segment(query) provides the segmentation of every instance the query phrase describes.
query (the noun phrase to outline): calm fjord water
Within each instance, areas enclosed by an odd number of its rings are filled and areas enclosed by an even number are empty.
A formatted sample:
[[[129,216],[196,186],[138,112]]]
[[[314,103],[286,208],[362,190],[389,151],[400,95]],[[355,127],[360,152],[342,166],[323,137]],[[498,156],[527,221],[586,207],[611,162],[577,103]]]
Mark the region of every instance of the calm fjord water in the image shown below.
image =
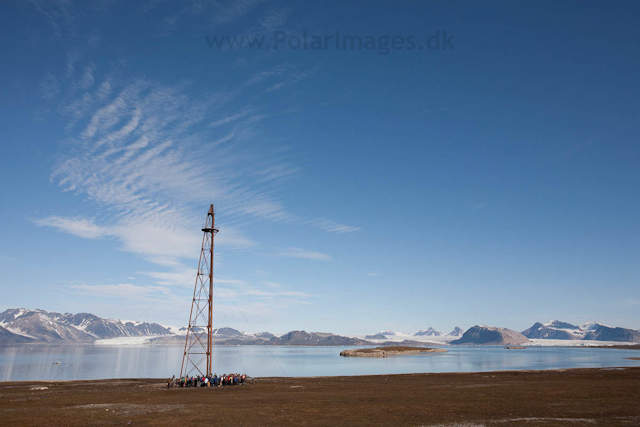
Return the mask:
[[[525,350],[507,350],[502,347],[466,347],[448,346],[445,354],[402,356],[387,358],[348,358],[339,356],[340,351],[348,347],[256,346],[223,346],[214,348],[214,365],[216,373],[245,372],[254,377],[277,376],[325,376],[449,372],[476,372],[502,370],[557,369],[588,367],[609,367],[640,366],[640,362],[626,359],[630,357],[640,357],[640,350],[627,350],[594,348],[532,347]],[[50,345],[46,346],[18,346],[0,347],[0,381],[97,379],[112,378],[161,378],[179,375],[183,349],[181,346],[140,346]]]

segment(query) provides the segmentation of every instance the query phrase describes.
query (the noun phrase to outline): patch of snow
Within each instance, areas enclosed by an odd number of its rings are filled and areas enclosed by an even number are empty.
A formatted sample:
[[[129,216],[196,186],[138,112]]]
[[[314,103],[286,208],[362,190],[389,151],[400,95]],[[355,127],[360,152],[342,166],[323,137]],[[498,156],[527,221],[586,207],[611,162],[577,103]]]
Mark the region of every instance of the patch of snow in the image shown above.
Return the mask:
[[[185,327],[180,326],[160,325],[161,326],[166,329],[170,331],[172,334],[177,335],[186,335],[187,331]]]
[[[160,336],[158,335],[152,335],[150,336],[142,336],[130,337],[132,336],[124,337],[119,337],[107,339],[97,340],[93,343],[96,345],[138,345],[145,344],[152,339]]]
[[[94,337],[99,339],[98,335],[95,334],[86,330],[86,329],[90,324],[91,323],[87,321],[83,321],[80,325],[66,325],[67,328],[75,329],[81,331],[86,334]]]
[[[116,322],[120,322],[123,324],[131,323],[132,324],[135,326],[138,326],[144,323],[145,322],[140,321],[126,320],[121,320],[109,319],[112,321]]]
[[[633,345],[638,343],[630,342],[599,341],[595,340],[568,340],[546,339],[529,339],[532,342],[520,344],[523,346],[530,346],[553,347],[560,346],[565,347],[585,347],[602,346],[625,345]]]
[[[389,336],[385,339],[369,339],[365,338],[365,335],[346,335],[352,338],[357,338],[369,341],[373,343],[392,342],[401,342],[407,340],[415,341],[423,343],[429,343],[435,345],[441,345],[446,344],[450,341],[457,339],[458,337],[449,336],[445,335],[437,336],[415,336],[410,334],[402,333],[396,333],[392,336]]]
[[[83,331],[87,330],[86,329],[89,325],[89,323],[85,321],[84,321],[79,325],[73,325],[73,327],[79,330]]]
[[[12,333],[18,335],[23,336],[29,338],[36,339],[36,338],[17,328],[13,328],[7,325],[6,322],[0,322],[0,327],[2,327]]]
[[[581,329],[586,330],[594,330],[598,328],[600,326],[608,326],[596,321],[590,321],[592,322],[587,322],[580,326]]]

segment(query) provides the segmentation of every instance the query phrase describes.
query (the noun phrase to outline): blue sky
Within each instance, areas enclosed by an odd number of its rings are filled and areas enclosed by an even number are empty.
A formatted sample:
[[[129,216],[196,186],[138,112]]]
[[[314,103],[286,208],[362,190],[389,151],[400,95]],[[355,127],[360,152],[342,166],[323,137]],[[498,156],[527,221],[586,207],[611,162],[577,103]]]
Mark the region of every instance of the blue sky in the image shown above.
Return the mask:
[[[555,318],[577,323],[594,320],[618,326],[640,328],[639,216],[638,76],[638,5],[626,2],[486,2],[319,2],[203,1],[83,1],[3,2],[0,118],[2,129],[0,238],[0,310],[15,306],[186,325],[204,218],[210,203],[215,203],[220,231],[216,240],[216,323],[246,330],[281,332],[297,329],[353,334],[389,329],[411,332],[431,326],[448,333],[455,325],[489,324],[521,330],[540,320]],[[294,38],[336,36],[373,37],[374,49],[298,49]],[[266,37],[263,49],[210,48],[206,37]],[[427,49],[427,40],[446,31],[449,49]],[[394,37],[402,37],[402,48],[387,49]],[[287,38],[277,50],[273,48],[275,37]]]

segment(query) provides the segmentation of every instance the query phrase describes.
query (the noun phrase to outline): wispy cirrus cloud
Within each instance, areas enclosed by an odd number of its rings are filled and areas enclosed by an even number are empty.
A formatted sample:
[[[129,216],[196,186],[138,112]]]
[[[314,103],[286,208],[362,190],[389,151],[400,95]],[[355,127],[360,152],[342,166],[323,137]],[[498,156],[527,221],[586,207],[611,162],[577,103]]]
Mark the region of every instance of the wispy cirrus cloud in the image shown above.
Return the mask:
[[[47,76],[46,80],[57,82],[55,94],[61,93],[58,110],[66,122],[69,137],[61,147],[50,178],[62,191],[74,193],[91,202],[100,213],[91,217],[59,214],[34,221],[37,225],[50,227],[84,238],[110,238],[118,242],[121,250],[136,254],[151,262],[171,269],[170,274],[181,274],[185,260],[198,258],[201,232],[198,226],[203,220],[200,210],[212,200],[216,201],[218,222],[225,231],[216,237],[216,243],[223,251],[254,247],[258,243],[243,233],[242,222],[258,220],[306,224],[331,233],[350,233],[359,229],[324,219],[308,221],[291,213],[278,198],[282,186],[302,172],[288,152],[270,144],[264,144],[264,134],[259,128],[266,117],[284,112],[262,112],[258,106],[237,103],[245,91],[259,92],[272,83],[271,78],[295,78],[302,75],[291,64],[282,64],[254,74],[236,86],[214,94],[193,90],[193,83],[167,85],[144,77],[122,78],[123,72],[104,71],[87,57],[90,47],[69,52],[66,69],[62,76]],[[279,251],[278,256],[320,260],[331,259],[327,254],[295,248]],[[171,278],[151,277],[167,285]],[[224,220],[241,225],[233,226]]]
[[[250,110],[246,110],[221,118],[222,119],[217,119],[210,123],[209,127],[213,128],[217,127],[222,126],[229,123],[235,122],[247,116],[251,111]]]
[[[272,8],[265,13],[260,20],[260,24],[263,28],[267,30],[272,31],[282,26],[286,21],[289,14],[293,11],[289,8]]]
[[[123,283],[125,284],[117,284],[113,285],[109,284],[103,285],[90,285],[84,284],[70,285],[69,287],[78,293],[90,295],[94,297],[132,300],[139,301],[147,301],[155,294],[163,289],[153,286],[142,286]]]
[[[192,279],[195,283],[195,269],[184,268],[179,270],[169,272],[143,271],[137,273],[154,279],[154,284],[161,286],[170,286],[188,284]]]
[[[60,90],[60,85],[58,80],[52,73],[48,72],[45,77],[40,83],[40,91],[43,98],[48,100],[52,98],[57,95]]]
[[[58,111],[68,135],[60,142],[50,181],[62,191],[76,195],[80,205],[69,212],[59,211],[48,217],[34,220],[35,224],[86,239],[105,239],[116,244],[120,250],[134,254],[161,267],[140,267],[134,274],[141,280],[124,279],[116,284],[74,284],[67,288],[77,293],[123,301],[154,301],[161,297],[181,305],[183,301],[174,300],[171,291],[181,284],[191,285],[202,237],[203,208],[215,200],[217,211],[216,220],[221,230],[215,241],[223,261],[225,251],[253,248],[260,244],[247,234],[248,224],[261,221],[309,226],[331,233],[348,233],[349,227],[328,221],[311,223],[293,213],[282,201],[281,189],[303,172],[293,150],[287,152],[282,145],[290,136],[268,135],[268,118],[295,112],[295,106],[277,112],[264,105],[263,98],[279,96],[283,88],[306,79],[311,74],[292,62],[263,66],[254,69],[250,58],[239,58],[247,67],[238,70],[237,84],[205,92],[212,83],[158,81],[143,74],[128,75],[126,62],[120,58],[107,58],[96,50],[103,34],[98,26],[87,31],[88,19],[95,12],[83,2],[70,0],[30,0],[55,34],[74,45],[61,59],[58,67],[43,75],[38,90],[50,111]],[[166,15],[155,0],[148,0],[133,13],[156,11],[146,17],[157,21],[149,37],[172,34],[189,26],[203,32],[243,19],[255,21],[248,33],[264,33],[284,26],[292,10],[261,5],[261,0],[186,1]],[[314,295],[273,282],[215,278],[216,287],[243,299],[242,310],[249,309],[248,313],[275,313],[281,308],[296,304],[309,304]],[[280,250],[278,256],[314,260],[332,259],[326,254],[293,247]],[[115,2],[107,1],[102,10]]]
[[[63,114],[71,118],[74,137],[66,143],[52,174],[52,180],[64,190],[84,195],[114,213],[110,217],[90,220],[86,218],[54,216],[37,221],[39,225],[54,227],[81,237],[97,238],[111,235],[122,241],[122,249],[148,257],[191,258],[197,255],[199,231],[193,224],[198,224],[202,219],[188,208],[194,204],[202,205],[211,200],[219,201],[227,215],[243,215],[274,220],[288,219],[290,215],[271,194],[270,184],[291,174],[289,167],[264,153],[248,157],[242,153],[251,144],[251,140],[239,141],[240,148],[220,146],[211,149],[208,144],[216,135],[199,130],[209,119],[205,111],[215,112],[233,99],[233,94],[219,94],[206,99],[192,99],[183,94],[183,87],[168,87],[142,79],[125,82],[116,82],[107,77],[99,84],[86,83],[94,79],[95,68],[90,66],[80,78],[84,91],[62,108]],[[229,226],[217,241],[223,246],[246,247],[256,244],[237,229]],[[248,112],[237,113],[234,118],[246,132],[255,122],[249,122]],[[275,167],[271,173],[263,172],[259,180],[247,181],[242,170],[268,171]],[[215,162],[207,162],[205,157],[215,158]]]
[[[168,36],[188,25],[203,29],[216,28],[233,23],[253,13],[266,0],[219,0],[213,1],[191,0],[189,1],[175,1],[171,13],[163,17],[158,24],[159,36]],[[156,10],[159,3],[159,0],[147,0],[139,6],[138,11],[144,14]],[[272,12],[270,10],[265,16],[266,22],[276,23],[278,17],[270,17]]]
[[[320,297],[306,292],[290,289],[279,283],[266,281],[258,282],[254,282],[236,279],[220,278],[214,278],[214,287],[218,289],[218,295],[222,297],[231,298],[241,297],[244,301],[255,302],[268,301],[272,302],[276,301],[280,304],[285,304],[289,305],[296,304],[309,304],[309,299]]]
[[[52,227],[79,237],[95,239],[106,237],[115,237],[121,242],[121,250],[140,255],[149,261],[159,265],[172,267],[181,265],[180,258],[195,259],[199,254],[199,249],[201,241],[201,233],[187,227],[174,229],[159,221],[156,214],[155,220],[133,222],[129,222],[125,219],[120,223],[108,226],[99,226],[91,219],[80,217],[68,217],[53,216],[33,221],[40,226]],[[233,227],[226,227],[225,233],[217,237],[216,244],[228,249],[242,249],[257,245],[254,241],[244,235]]]
[[[257,73],[250,77],[244,84],[244,86],[248,86],[263,82],[265,80],[274,77],[285,75],[285,73],[290,72],[294,69],[293,65],[288,63],[281,63],[276,66],[266,70]]]
[[[65,0],[53,0],[49,1],[45,0],[31,0],[30,3],[34,8],[46,21],[50,27],[53,34],[57,37],[61,37],[63,33],[72,32],[75,30],[76,22],[78,15],[77,11],[72,2]]]
[[[277,282],[269,281],[263,281],[262,283],[266,286],[271,289],[281,289],[285,287],[281,284]]]
[[[235,0],[233,1],[229,1],[217,3],[214,3],[214,11],[212,20],[216,24],[227,24],[237,20],[251,12],[265,0]]]
[[[284,285],[276,282],[268,281],[261,281],[255,282],[241,279],[220,277],[214,277],[214,287],[218,296],[227,299],[243,298],[243,306],[246,302],[253,303],[258,303],[265,300],[284,302],[291,304],[301,303],[306,304],[309,299],[319,297],[309,293],[290,289]],[[191,285],[193,280],[195,280],[195,275],[192,269],[185,268],[174,272],[158,272],[152,271],[138,272],[138,274],[151,278],[155,286],[160,287],[166,287],[173,286],[182,287],[186,285]]]
[[[278,292],[259,290],[252,289],[252,290],[245,291],[245,295],[249,295],[267,297],[299,297],[306,298],[314,296],[305,292],[293,291],[286,291]]]
[[[312,260],[329,260],[332,258],[330,256],[324,253],[313,251],[306,250],[299,248],[293,247],[289,248],[275,252],[273,256],[284,257],[298,258]]]
[[[91,238],[93,239],[103,237],[108,234],[104,228],[100,227],[91,219],[79,217],[67,217],[51,216],[43,219],[39,219],[34,221],[37,225],[42,226],[52,227],[79,237],[87,238]]]
[[[318,218],[307,222],[313,226],[321,229],[328,232],[340,234],[353,233],[360,230],[362,228],[338,223],[327,219],[322,218]]]

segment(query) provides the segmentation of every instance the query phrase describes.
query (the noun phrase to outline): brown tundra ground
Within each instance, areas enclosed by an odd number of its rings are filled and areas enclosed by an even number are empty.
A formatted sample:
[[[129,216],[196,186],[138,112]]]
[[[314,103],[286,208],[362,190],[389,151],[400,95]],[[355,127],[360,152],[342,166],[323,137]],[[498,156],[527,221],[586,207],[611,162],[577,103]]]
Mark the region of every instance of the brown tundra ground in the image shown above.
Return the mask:
[[[610,369],[577,369],[557,371],[512,371],[508,372],[424,374],[345,377],[285,378],[262,378],[249,385],[217,388],[166,388],[166,381],[159,379],[107,380],[56,382],[0,382],[0,426],[168,425],[181,426],[224,425],[288,425],[303,426],[338,425],[387,426],[392,425],[415,426],[493,426],[516,425],[554,426],[611,425],[640,425],[640,368]]]

